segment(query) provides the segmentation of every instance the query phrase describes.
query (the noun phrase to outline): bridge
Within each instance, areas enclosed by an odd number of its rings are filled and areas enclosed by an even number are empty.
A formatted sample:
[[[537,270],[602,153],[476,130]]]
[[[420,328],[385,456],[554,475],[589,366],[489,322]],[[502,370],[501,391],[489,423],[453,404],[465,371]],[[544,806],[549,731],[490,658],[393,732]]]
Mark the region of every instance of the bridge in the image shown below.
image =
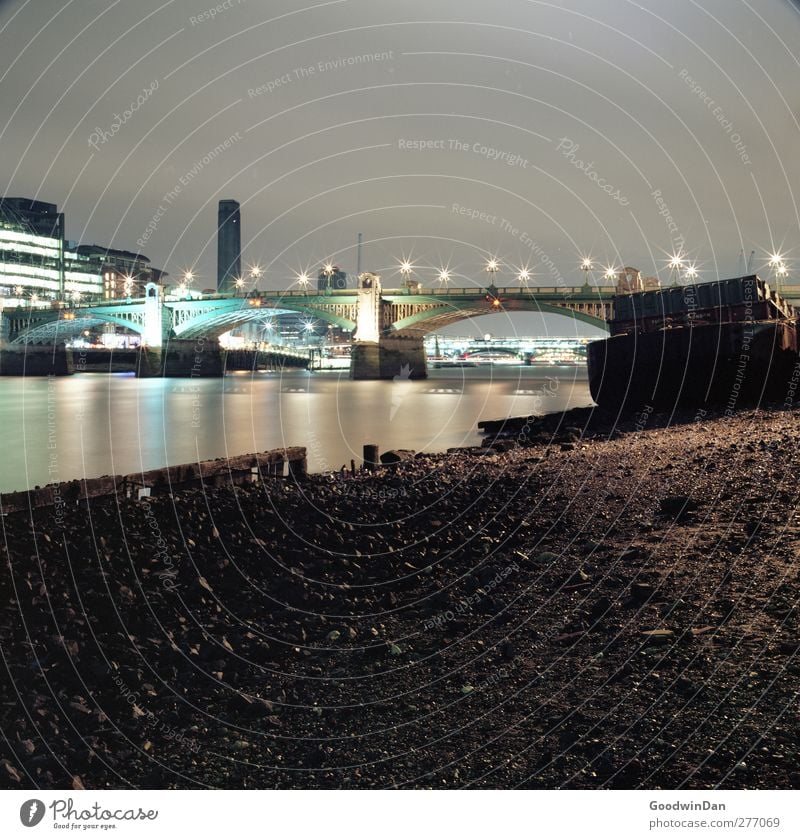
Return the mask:
[[[427,376],[423,336],[464,319],[501,312],[532,312],[564,315],[603,329],[613,316],[614,289],[586,285],[574,287],[509,287],[423,288],[416,284],[402,289],[382,289],[378,275],[365,273],[359,276],[357,289],[311,291],[299,290],[204,295],[195,299],[167,296],[156,284],[147,285],[144,299],[78,303],[63,306],[4,309],[0,321],[0,350],[4,354],[25,352],[30,363],[37,347],[51,353],[83,331],[109,322],[140,336],[141,346],[137,375],[221,375],[222,369],[218,339],[221,334],[246,323],[264,321],[277,314],[294,312],[327,321],[353,333],[351,377],[357,379],[392,378],[400,374],[414,379]],[[783,290],[784,298],[800,300],[800,287],[795,296]],[[29,363],[28,375],[35,374],[35,364]]]
[[[523,311],[565,315],[602,328],[611,316],[613,290],[588,287],[520,287],[422,288],[382,289],[378,275],[362,274],[356,289],[315,291],[263,291],[246,294],[212,294],[193,299],[166,296],[158,285],[147,285],[145,298],[102,302],[75,303],[62,307],[3,309],[0,327],[0,348],[8,352],[26,351],[29,355],[37,347],[51,351],[88,329],[110,323],[140,336],[142,360],[138,368],[139,375],[213,375],[218,366],[213,356],[220,354],[215,339],[229,330],[250,322],[263,322],[278,314],[294,312],[326,321],[353,333],[351,372],[352,378],[392,378],[405,370],[412,379],[427,375],[423,336],[460,320],[493,313]],[[166,355],[172,360],[165,366]]]

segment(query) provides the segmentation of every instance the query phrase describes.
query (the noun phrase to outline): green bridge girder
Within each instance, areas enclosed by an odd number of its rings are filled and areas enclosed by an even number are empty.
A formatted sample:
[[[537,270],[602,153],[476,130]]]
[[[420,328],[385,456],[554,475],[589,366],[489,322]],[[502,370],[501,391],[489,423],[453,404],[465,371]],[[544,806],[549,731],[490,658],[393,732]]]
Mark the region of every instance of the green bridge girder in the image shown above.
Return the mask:
[[[419,337],[460,320],[493,313],[523,311],[562,315],[605,329],[611,309],[612,291],[584,287],[562,288],[474,288],[403,289],[383,289],[381,296],[383,334]],[[355,330],[358,297],[355,290],[321,292],[292,290],[285,292],[266,291],[246,296],[231,294],[208,295],[200,299],[164,300],[163,307],[168,311],[169,333],[164,338],[191,339],[203,336],[215,337],[243,323],[268,319],[277,314],[293,312],[327,321],[347,330]],[[111,323],[139,334],[144,330],[144,298],[123,302],[75,304],[66,308],[5,310],[2,315],[13,328],[4,332],[12,344],[59,342],[103,323]]]
[[[382,299],[397,309],[420,306],[420,310],[399,319],[392,319],[386,330],[398,335],[421,336],[467,318],[506,312],[518,312],[522,311],[567,316],[599,328],[606,330],[613,294],[601,294],[581,288],[558,291],[544,291],[513,288],[497,288],[492,290],[469,289],[450,289],[448,293],[383,294]]]

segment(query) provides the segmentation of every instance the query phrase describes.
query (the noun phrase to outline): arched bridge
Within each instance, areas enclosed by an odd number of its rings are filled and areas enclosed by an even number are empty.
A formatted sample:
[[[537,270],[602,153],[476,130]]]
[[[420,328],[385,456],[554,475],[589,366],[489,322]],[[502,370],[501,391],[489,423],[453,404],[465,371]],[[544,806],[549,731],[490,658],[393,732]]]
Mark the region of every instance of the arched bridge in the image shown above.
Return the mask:
[[[356,378],[393,377],[407,363],[412,377],[425,375],[424,335],[461,320],[491,313],[524,311],[564,315],[603,328],[612,315],[613,290],[583,287],[433,288],[381,289],[378,276],[366,274],[360,277],[358,289],[322,291],[262,291],[244,296],[233,294],[205,295],[197,299],[164,298],[160,287],[148,285],[145,298],[122,301],[80,303],[61,308],[20,308],[3,310],[0,340],[4,346],[56,345],[65,343],[79,333],[104,323],[113,323],[141,336],[143,346],[155,350],[178,343],[216,337],[249,321],[263,321],[276,314],[293,312],[325,320],[354,333],[353,374]]]

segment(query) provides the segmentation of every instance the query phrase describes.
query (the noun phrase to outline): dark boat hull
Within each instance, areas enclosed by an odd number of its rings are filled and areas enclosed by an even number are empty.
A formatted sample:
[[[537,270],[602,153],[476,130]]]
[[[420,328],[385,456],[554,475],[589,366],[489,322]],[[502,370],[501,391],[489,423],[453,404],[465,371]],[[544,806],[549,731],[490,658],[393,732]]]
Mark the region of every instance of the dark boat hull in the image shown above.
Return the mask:
[[[588,345],[589,384],[593,399],[603,408],[611,410],[635,410],[647,407],[664,410],[676,406],[705,406],[734,407],[768,401],[793,399],[798,377],[798,343],[796,322],[770,320],[712,324],[617,335]]]

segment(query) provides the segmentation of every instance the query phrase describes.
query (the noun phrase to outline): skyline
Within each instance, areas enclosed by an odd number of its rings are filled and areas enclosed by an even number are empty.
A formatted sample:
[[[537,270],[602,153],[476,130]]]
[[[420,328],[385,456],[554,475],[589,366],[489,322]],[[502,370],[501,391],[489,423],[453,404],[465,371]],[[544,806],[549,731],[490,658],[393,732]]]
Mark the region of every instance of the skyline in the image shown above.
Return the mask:
[[[556,9],[541,3],[504,3],[489,13],[478,4],[410,3],[401,11],[341,0],[298,10],[274,3],[269,14],[243,2],[201,19],[197,3],[177,1],[126,8],[84,2],[76,9],[8,1],[0,6],[0,39],[7,56],[0,92],[16,105],[0,129],[10,166],[2,191],[56,202],[67,213],[67,238],[141,251],[174,276],[187,269],[214,285],[217,200],[234,198],[242,204],[244,262],[263,266],[262,288],[280,288],[290,276],[332,260],[353,274],[357,231],[364,233],[364,267],[379,270],[419,254],[433,267],[478,265],[492,256],[571,285],[580,256],[663,276],[667,259],[680,247],[710,277],[736,275],[740,251],[796,255],[800,222],[791,184],[800,172],[792,147],[798,128],[790,80],[798,62],[786,45],[799,23],[795,6],[781,0],[760,11],[722,3],[672,10],[668,22],[658,15],[657,4],[618,3],[598,18],[587,1]],[[104,47],[87,64],[84,48],[102,26]],[[110,79],[104,67],[110,56],[116,73]],[[728,60],[734,46],[742,61]]]

